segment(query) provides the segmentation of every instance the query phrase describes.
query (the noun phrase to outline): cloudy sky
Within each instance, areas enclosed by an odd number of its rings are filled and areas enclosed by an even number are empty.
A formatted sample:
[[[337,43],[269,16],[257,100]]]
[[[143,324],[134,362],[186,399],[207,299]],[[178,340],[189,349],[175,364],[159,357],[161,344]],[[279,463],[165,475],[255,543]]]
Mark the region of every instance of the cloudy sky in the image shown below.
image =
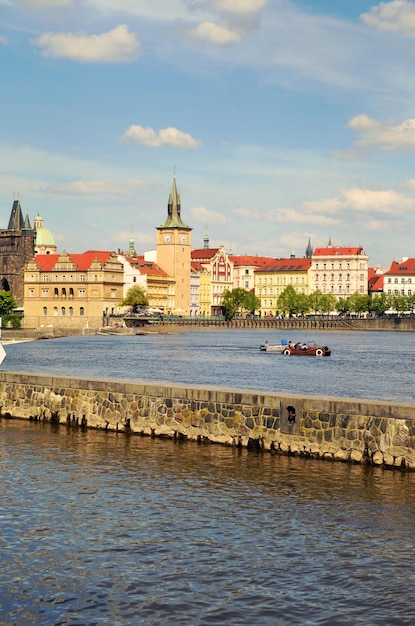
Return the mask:
[[[193,247],[202,247],[206,227],[212,247],[222,244],[234,253],[276,256],[304,255],[309,237],[313,247],[327,244],[364,247],[373,265],[389,266],[392,260],[415,255],[415,0],[393,0],[377,3],[365,0],[0,0],[1,117],[0,122],[0,228],[6,227],[15,196],[32,221],[38,212],[54,235],[59,251],[80,252],[89,249],[126,249],[131,233],[138,253],[155,247],[155,230],[166,218],[168,197],[175,174],[182,201],[182,218],[192,229]]]

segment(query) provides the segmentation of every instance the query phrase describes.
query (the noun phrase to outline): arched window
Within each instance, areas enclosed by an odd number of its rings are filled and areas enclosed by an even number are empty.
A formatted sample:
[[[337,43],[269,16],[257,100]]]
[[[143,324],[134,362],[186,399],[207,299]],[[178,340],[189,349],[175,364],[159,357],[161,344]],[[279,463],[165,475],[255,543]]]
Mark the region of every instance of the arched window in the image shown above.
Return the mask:
[[[80,316],[84,316],[84,307],[80,307]]]
[[[57,316],[58,314],[58,308],[56,307],[54,307],[53,312],[54,316]]]
[[[63,298],[66,298],[66,288],[62,288],[61,293]]]
[[[73,315],[73,307],[69,307],[68,312],[69,312],[69,316],[72,317]]]
[[[43,308],[43,315],[46,316],[47,316],[48,310],[47,312],[47,308],[45,305]]]
[[[62,316],[65,316],[66,314],[66,310],[64,306],[63,308],[62,306],[61,311]]]
[[[58,288],[55,287],[54,290],[54,296],[57,297],[59,296],[59,292]]]

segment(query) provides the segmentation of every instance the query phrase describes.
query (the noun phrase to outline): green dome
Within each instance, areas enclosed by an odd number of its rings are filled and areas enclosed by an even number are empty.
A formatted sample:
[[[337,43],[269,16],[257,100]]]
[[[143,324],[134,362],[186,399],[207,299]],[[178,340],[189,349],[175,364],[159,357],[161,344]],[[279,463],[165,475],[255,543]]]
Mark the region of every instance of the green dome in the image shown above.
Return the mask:
[[[35,246],[42,247],[56,247],[53,235],[48,229],[43,226],[43,218],[39,214],[34,217],[34,224],[36,232],[36,237]]]
[[[36,239],[35,246],[46,246],[50,247],[55,245],[54,237],[50,231],[44,227],[39,227],[41,228],[36,229]]]

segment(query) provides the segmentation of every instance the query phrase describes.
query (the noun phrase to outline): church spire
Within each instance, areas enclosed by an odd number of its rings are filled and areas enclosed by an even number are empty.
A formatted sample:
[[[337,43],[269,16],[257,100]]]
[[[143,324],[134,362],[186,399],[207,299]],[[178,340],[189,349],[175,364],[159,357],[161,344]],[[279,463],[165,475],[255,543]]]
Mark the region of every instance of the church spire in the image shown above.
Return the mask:
[[[161,228],[180,228],[191,229],[182,221],[181,214],[181,202],[180,195],[177,190],[176,179],[174,175],[172,189],[169,195],[168,204],[168,213],[166,221],[162,224]]]
[[[311,245],[311,241],[309,237],[308,242],[308,244],[305,253],[305,257],[307,258],[311,258],[313,254],[313,249]]]

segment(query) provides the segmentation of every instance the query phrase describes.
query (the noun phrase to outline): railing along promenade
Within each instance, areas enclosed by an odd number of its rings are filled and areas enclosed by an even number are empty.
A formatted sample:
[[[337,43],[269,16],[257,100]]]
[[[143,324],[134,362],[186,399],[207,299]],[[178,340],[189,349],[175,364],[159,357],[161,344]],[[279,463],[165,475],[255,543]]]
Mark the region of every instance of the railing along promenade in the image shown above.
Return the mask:
[[[214,326],[226,328],[271,329],[316,330],[358,331],[385,330],[392,330],[411,331],[415,330],[415,317],[395,316],[390,316],[379,318],[348,318],[329,316],[312,316],[304,318],[288,318],[284,319],[255,317],[251,318],[236,318],[227,321],[222,317],[183,317],[173,316],[147,317],[125,316],[124,321],[128,327],[151,326],[167,326],[172,325],[202,327],[210,327]]]

